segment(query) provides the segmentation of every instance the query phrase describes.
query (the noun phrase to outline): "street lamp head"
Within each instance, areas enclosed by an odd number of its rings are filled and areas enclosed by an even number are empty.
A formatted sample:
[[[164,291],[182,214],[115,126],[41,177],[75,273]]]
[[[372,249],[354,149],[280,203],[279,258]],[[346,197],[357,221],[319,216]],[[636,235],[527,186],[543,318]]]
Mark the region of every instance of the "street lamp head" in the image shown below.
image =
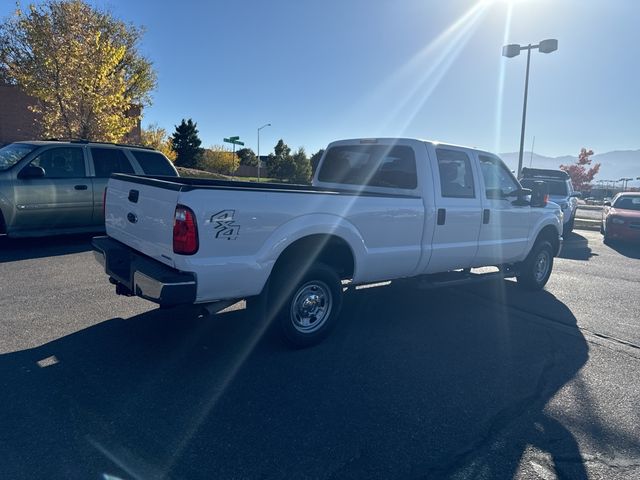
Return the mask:
[[[542,53],[550,53],[556,51],[558,48],[558,40],[556,39],[548,39],[540,41],[539,46],[539,51]]]
[[[512,58],[519,55],[520,53],[521,48],[519,44],[511,44],[503,46],[502,51],[502,55],[509,58]]]

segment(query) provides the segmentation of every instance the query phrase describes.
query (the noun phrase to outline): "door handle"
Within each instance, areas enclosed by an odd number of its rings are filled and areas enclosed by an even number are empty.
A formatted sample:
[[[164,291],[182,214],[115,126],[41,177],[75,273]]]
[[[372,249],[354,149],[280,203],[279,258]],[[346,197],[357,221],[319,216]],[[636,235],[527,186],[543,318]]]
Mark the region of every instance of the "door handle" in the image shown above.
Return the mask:
[[[437,225],[444,225],[446,220],[446,209],[442,208],[439,208],[437,212]]]
[[[74,188],[76,190],[87,190],[88,188],[88,186],[86,185],[75,185]]]
[[[488,224],[490,220],[490,210],[488,209],[484,209],[483,212],[483,224]]]

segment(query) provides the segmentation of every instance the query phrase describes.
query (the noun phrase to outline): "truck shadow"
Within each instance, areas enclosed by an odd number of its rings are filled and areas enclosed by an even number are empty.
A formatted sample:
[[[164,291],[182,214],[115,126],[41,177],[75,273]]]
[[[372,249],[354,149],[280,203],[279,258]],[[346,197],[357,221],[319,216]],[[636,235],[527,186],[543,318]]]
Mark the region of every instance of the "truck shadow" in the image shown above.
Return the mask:
[[[0,263],[7,262],[79,253],[91,250],[91,238],[97,234],[78,234],[74,235],[65,235],[48,237],[28,238],[16,238],[0,237]]]
[[[545,291],[528,299],[560,315],[567,331],[562,332],[517,318],[506,305],[521,301],[508,285],[497,292],[470,289],[465,297],[491,298],[474,305],[462,299],[459,291],[446,290],[430,293],[390,287],[353,292],[348,298],[342,321],[324,343],[308,350],[290,351],[265,332],[266,324],[239,310],[200,320],[180,311],[155,310],[127,319],[113,318],[41,346],[0,356],[2,419],[0,469],[1,478],[435,478],[513,478],[528,444],[551,454],[556,471],[569,478],[587,478],[575,437],[544,410],[546,403],[577,374],[588,358],[588,347],[567,307]]]
[[[606,244],[608,246],[620,254],[630,258],[636,259],[640,259],[640,245],[629,242],[615,241],[610,241]]]
[[[574,231],[566,235],[565,234],[563,245],[560,253],[557,257],[566,259],[587,261],[592,257],[598,255],[593,252],[589,245],[588,239]]]

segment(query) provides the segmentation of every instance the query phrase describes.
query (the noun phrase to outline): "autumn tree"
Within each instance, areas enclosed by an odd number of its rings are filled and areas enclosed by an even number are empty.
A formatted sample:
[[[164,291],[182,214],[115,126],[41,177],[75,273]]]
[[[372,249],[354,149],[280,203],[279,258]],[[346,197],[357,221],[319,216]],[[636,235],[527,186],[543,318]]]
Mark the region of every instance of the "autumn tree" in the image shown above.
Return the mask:
[[[176,153],[173,148],[171,139],[169,138],[165,129],[158,126],[159,125],[155,123],[149,125],[141,130],[141,141],[142,145],[147,146],[159,151],[172,161],[175,161],[176,157]]]
[[[18,7],[14,15],[0,23],[0,79],[17,86],[36,100],[30,108],[37,116],[42,135],[47,137],[80,138],[97,141],[120,141],[139,121],[138,107],[150,104],[150,93],[156,85],[156,77],[151,64],[138,50],[142,29],[115,18],[109,13],[98,9],[81,0],[46,0],[36,5],[30,5],[25,12]]]
[[[176,153],[176,157],[175,164],[182,167],[193,168],[197,167],[201,159],[203,152],[201,145],[202,142],[198,136],[197,124],[190,117],[188,120],[182,119],[181,123],[175,127],[175,131],[172,136],[171,141],[173,148]]]
[[[208,171],[228,175],[232,175],[238,168],[240,162],[237,156],[231,150],[219,145],[216,145],[204,150],[201,162],[201,166]]]
[[[587,150],[586,148],[582,148],[575,164],[567,165],[560,165],[560,169],[568,173],[570,177],[574,190],[579,191],[585,190],[599,171],[600,167],[600,163],[596,163],[592,167],[587,169],[587,166],[591,166],[592,160],[589,158],[594,154],[593,150]]]

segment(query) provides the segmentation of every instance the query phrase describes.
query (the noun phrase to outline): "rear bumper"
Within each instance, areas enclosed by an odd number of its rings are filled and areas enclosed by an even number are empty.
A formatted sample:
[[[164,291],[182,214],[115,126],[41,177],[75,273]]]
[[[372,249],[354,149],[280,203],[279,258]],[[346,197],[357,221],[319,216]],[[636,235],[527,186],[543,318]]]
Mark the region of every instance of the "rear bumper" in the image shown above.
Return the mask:
[[[164,306],[171,306],[183,304],[191,304],[195,302],[197,287],[196,277],[193,273],[181,272],[143,255],[135,250],[107,236],[94,237],[92,243],[96,260],[100,263],[114,283],[121,285],[133,295],[136,295]]]

